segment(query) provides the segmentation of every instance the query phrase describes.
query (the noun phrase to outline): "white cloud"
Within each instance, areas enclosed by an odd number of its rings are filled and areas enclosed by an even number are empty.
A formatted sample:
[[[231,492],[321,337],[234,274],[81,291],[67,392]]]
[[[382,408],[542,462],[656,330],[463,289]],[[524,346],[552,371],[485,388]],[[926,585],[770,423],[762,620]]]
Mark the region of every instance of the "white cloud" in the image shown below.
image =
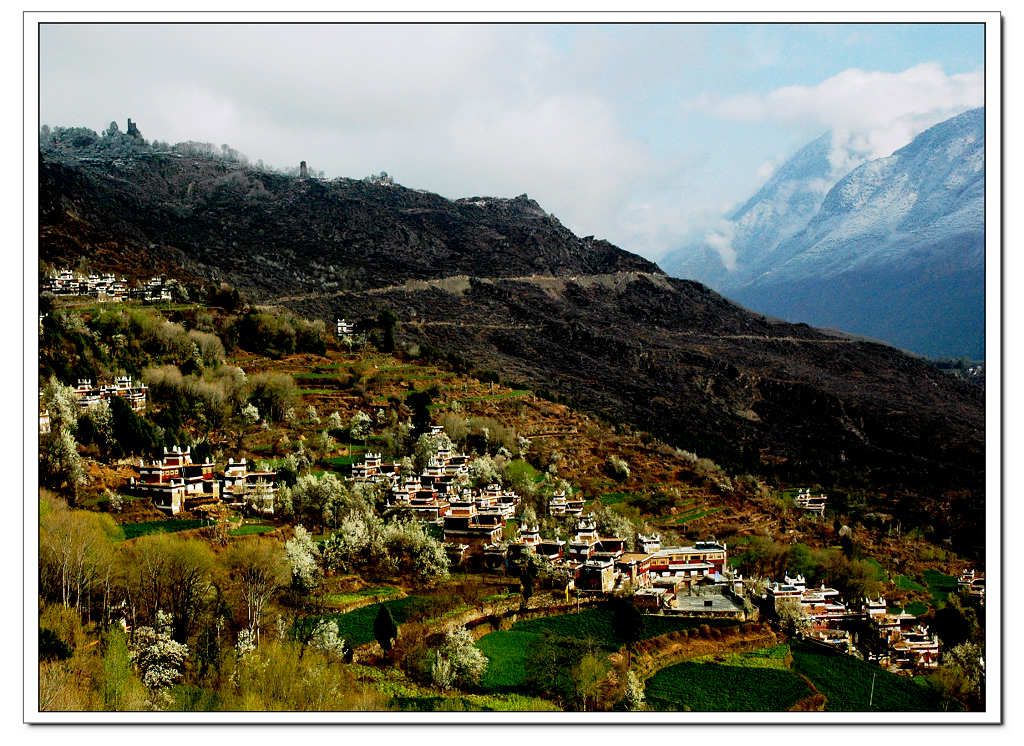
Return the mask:
[[[861,157],[883,157],[904,145],[923,130],[968,109],[982,106],[984,99],[984,76],[982,71],[951,75],[947,75],[938,63],[924,63],[897,73],[847,69],[813,86],[787,86],[764,93],[749,93],[728,97],[701,95],[685,103],[685,108],[727,119],[750,122],[771,122],[832,130],[834,148],[833,165],[838,166],[853,153]]]
[[[737,268],[737,252],[732,244],[734,233],[734,224],[727,221],[722,221],[716,229],[708,232],[705,236],[706,243],[717,251],[726,269],[731,272]]]
[[[773,175],[778,165],[773,160],[769,160],[762,163],[756,170],[756,177],[759,183],[764,183]]]

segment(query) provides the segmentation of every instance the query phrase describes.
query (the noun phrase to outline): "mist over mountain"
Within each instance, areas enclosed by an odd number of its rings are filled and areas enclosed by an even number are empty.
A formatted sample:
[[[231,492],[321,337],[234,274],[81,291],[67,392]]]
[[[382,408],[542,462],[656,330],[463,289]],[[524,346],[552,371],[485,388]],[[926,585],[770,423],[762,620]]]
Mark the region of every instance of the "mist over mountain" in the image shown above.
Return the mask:
[[[726,233],[731,232],[736,265],[728,272],[723,264],[717,274],[703,274],[712,285],[740,303],[764,313],[872,337],[927,356],[984,358],[984,109],[974,109],[934,126],[888,157],[864,162],[823,191],[817,206],[813,184],[827,183],[823,137],[801,150],[748,203],[726,217]],[[699,250],[690,266],[676,258],[666,265],[674,275],[699,270],[708,252]]]
[[[694,279],[722,290],[739,286],[756,276],[765,259],[777,245],[803,229],[819,208],[830,187],[850,169],[849,154],[838,167],[831,162],[832,138],[831,133],[825,133],[804,147],[775,171],[768,180],[751,198],[725,215],[718,225],[707,231],[698,239],[662,258],[661,265],[671,275]]]
[[[332,323],[336,316],[370,321],[385,307],[397,314],[399,344],[458,356],[511,382],[548,392],[613,420],[628,422],[736,470],[829,484],[870,485],[881,494],[960,490],[961,512],[981,510],[984,479],[984,392],[890,347],[843,337],[749,312],[698,283],[669,277],[650,262],[601,240],[577,237],[525,195],[516,198],[474,197],[455,201],[379,180],[296,178],[254,170],[241,164],[170,153],[141,153],[130,158],[81,160],[48,150],[40,153],[40,257],[58,267],[88,257],[94,268],[145,277],[159,271],[183,280],[227,281],[258,302],[279,304]]]

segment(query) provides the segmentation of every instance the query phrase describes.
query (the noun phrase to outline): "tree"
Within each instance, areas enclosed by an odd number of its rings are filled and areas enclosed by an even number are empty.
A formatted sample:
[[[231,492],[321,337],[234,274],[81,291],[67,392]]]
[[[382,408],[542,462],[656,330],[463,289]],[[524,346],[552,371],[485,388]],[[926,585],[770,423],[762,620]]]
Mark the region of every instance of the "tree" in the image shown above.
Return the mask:
[[[62,640],[53,630],[41,626],[38,631],[39,643],[39,661],[65,660],[71,656],[73,652],[70,646]]]
[[[398,635],[398,627],[394,619],[390,610],[386,605],[382,605],[379,610],[375,619],[373,629],[375,638],[385,653],[389,653],[392,649],[395,641]]]
[[[258,645],[262,614],[267,602],[282,585],[287,577],[288,569],[276,546],[271,542],[259,539],[253,539],[233,544],[228,556],[228,562],[230,577],[246,602],[247,626]]]
[[[625,643],[627,651],[627,665],[631,665],[631,656],[633,645],[642,638],[644,630],[644,619],[642,615],[633,603],[623,598],[616,597],[611,600],[610,604],[612,612],[612,625],[617,637]]]
[[[359,409],[353,416],[349,424],[349,432],[352,439],[364,442],[371,432],[372,420],[370,416]]]
[[[422,471],[436,454],[439,448],[445,448],[451,449],[453,445],[450,439],[444,432],[436,434],[425,433],[419,436],[416,442],[413,453],[413,466],[415,470]]]
[[[73,500],[78,498],[80,487],[86,483],[86,477],[73,432],[69,427],[62,427],[41,443],[41,460],[45,467],[44,475],[46,483],[57,489],[66,488]]]
[[[39,530],[40,591],[45,596],[59,600],[63,606],[81,610],[83,597],[104,578],[108,578],[112,560],[112,537],[116,531],[116,526],[110,516],[83,511],[67,509],[62,502],[41,516]]]
[[[345,657],[346,649],[345,640],[340,637],[337,623],[332,620],[321,619],[312,631],[309,643],[311,646],[322,650],[326,653],[336,658],[341,659]]]
[[[953,647],[943,654],[943,663],[933,676],[933,680],[948,695],[961,702],[971,711],[984,709],[984,687],[985,683],[984,648],[976,643],[965,642]]]
[[[412,392],[405,398],[405,403],[412,411],[413,434],[419,436],[428,432],[431,425],[429,406],[437,395],[438,391],[436,387]]]
[[[240,415],[241,421],[247,426],[251,426],[255,424],[259,421],[260,416],[259,409],[251,403],[247,403],[242,409]]]
[[[285,543],[285,557],[291,569],[291,578],[292,588],[306,594],[314,590],[318,583],[319,567],[317,561],[317,549],[308,531],[300,524],[295,527],[295,536]]]
[[[561,637],[545,629],[541,637],[533,642],[527,652],[524,666],[528,685],[535,691],[556,697],[567,707],[585,703],[586,698],[594,694],[604,670],[592,641],[576,638]]]
[[[378,314],[377,325],[383,329],[383,335],[381,347],[381,351],[387,353],[392,353],[395,349],[395,339],[394,332],[397,321],[397,316],[389,309],[384,309]]]
[[[608,456],[605,466],[605,470],[607,474],[617,481],[622,482],[629,478],[630,472],[628,465],[623,459],[613,454]]]
[[[167,584],[167,604],[173,619],[172,638],[178,642],[185,643],[193,629],[200,611],[211,589],[211,573],[214,562],[212,552],[206,543],[194,539],[184,540],[171,536],[166,536],[170,541],[160,543],[167,559],[163,564],[164,570],[173,581]]]
[[[384,528],[384,544],[391,570],[403,575],[411,576],[423,583],[445,580],[449,575],[450,562],[441,542],[429,534],[424,526],[415,520],[406,522],[387,524]]]
[[[477,684],[487,669],[488,659],[475,645],[472,637],[465,627],[460,627],[447,633],[441,647],[435,652],[431,666],[431,675],[435,684],[444,690],[455,686],[464,687]]]
[[[793,634],[803,633],[811,627],[811,619],[801,604],[796,599],[783,599],[776,602],[775,611],[780,624],[788,633]]]
[[[130,652],[131,659],[140,672],[143,684],[151,690],[159,691],[165,689],[181,678],[183,666],[188,655],[188,647],[171,639],[168,628],[156,629],[149,627],[140,627],[135,630]]]
[[[521,583],[522,607],[526,608],[530,599],[533,595],[536,570],[531,562],[527,561],[521,565]]]
[[[959,595],[951,593],[944,607],[935,612],[932,628],[941,640],[944,647],[951,648],[966,642],[973,642],[977,640],[980,630],[976,612],[973,608],[965,607]]]
[[[628,669],[625,674],[625,683],[623,703],[628,710],[632,711],[636,711],[645,709],[645,694],[644,689],[634,672]]]
[[[101,684],[102,707],[106,711],[121,711],[141,709],[145,698],[142,684],[130,669],[132,659],[125,634],[119,625],[112,625],[103,637],[102,675]]]
[[[601,657],[594,652],[587,652],[573,670],[573,681],[576,698],[586,712],[588,699],[592,707],[596,706],[601,681],[606,673],[606,666]]]

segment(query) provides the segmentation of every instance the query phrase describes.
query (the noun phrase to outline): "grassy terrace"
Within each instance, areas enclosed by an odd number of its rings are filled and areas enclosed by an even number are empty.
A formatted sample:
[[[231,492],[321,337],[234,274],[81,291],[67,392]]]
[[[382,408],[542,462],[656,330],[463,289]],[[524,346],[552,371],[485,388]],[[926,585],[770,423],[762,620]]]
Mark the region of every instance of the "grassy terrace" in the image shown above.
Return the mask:
[[[382,607],[387,607],[398,625],[409,621],[430,622],[464,611],[468,606],[448,598],[421,596],[406,596],[372,604],[347,612],[302,617],[296,620],[292,629],[292,634],[299,639],[303,639],[321,619],[332,620],[337,623],[340,637],[354,647],[366,644],[374,641],[373,626],[374,620]],[[392,589],[395,595],[401,591]]]
[[[806,676],[827,698],[826,710],[854,712],[873,711],[938,711],[942,704],[937,694],[920,678],[909,679],[888,672],[875,665],[847,656],[820,650],[803,643],[794,643],[793,648],[793,670]]]
[[[746,659],[737,656],[727,665],[716,663],[684,662],[660,670],[646,682],[646,697],[648,705],[653,710],[674,711],[786,711],[798,701],[813,694],[807,683],[787,668],[764,664],[775,662],[770,656],[763,660],[753,657]]]
[[[558,707],[548,700],[516,694],[468,694],[464,693],[454,694],[443,693],[410,680],[401,670],[394,668],[383,669],[350,663],[350,669],[362,683],[368,684],[376,691],[391,698],[390,701],[402,711],[516,711],[520,712],[543,711],[559,711]]]
[[[389,586],[382,586],[380,587],[370,587],[351,592],[330,594],[323,597],[326,603],[337,605],[344,605],[357,602],[369,598],[386,598],[400,594],[401,590],[397,588]]]
[[[264,522],[247,523],[235,529],[228,530],[229,535],[233,537],[239,537],[244,536],[257,535],[275,530],[278,527],[273,524]]]
[[[937,608],[942,608],[945,604],[950,593],[957,591],[957,578],[932,569],[924,571],[922,575],[935,604]]]
[[[511,629],[489,633],[477,641],[477,647],[489,658],[489,665],[481,684],[482,688],[494,691],[513,691],[527,684],[526,663],[531,647],[547,632],[566,638],[591,640],[599,647],[607,652],[618,650],[625,642],[615,634],[611,611],[601,608],[589,608],[577,613],[543,617],[517,622]],[[696,628],[703,624],[711,626],[724,626],[732,622],[709,622],[705,620],[650,616],[645,616],[644,639],[661,635],[679,629]]]
[[[199,519],[178,519],[171,518],[166,519],[134,523],[121,524],[120,528],[126,540],[128,540],[155,533],[171,533],[198,528],[206,525],[206,521]]]

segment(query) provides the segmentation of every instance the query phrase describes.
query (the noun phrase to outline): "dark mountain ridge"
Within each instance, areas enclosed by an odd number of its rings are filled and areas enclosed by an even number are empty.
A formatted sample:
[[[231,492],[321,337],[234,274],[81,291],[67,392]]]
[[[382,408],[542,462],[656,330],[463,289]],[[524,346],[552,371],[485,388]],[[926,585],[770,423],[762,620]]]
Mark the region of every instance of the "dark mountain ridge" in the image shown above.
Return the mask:
[[[141,278],[159,270],[182,279],[226,280],[259,302],[277,303],[331,322],[337,316],[368,318],[387,306],[397,314],[399,340],[458,354],[481,368],[499,371],[502,379],[544,389],[608,417],[629,422],[734,469],[848,486],[869,486],[883,493],[965,490],[959,513],[981,510],[984,479],[984,393],[888,346],[835,336],[747,311],[698,283],[668,277],[653,264],[603,241],[577,237],[528,197],[448,199],[398,186],[342,179],[327,182],[268,174],[222,162],[170,156],[76,162],[42,151],[40,158],[40,257],[53,264],[69,264],[86,255],[98,270],[133,271]],[[981,525],[976,514],[963,527]]]

